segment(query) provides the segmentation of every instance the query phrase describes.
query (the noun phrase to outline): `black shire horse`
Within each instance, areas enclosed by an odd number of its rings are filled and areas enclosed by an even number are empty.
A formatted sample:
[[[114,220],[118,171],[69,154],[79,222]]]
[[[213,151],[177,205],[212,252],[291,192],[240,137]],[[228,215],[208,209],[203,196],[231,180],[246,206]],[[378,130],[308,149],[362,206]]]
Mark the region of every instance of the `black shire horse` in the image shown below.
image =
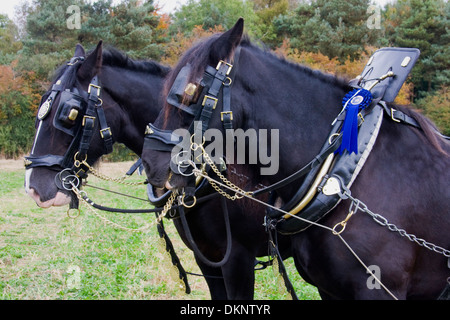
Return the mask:
[[[56,121],[65,108],[63,103],[59,108],[61,95],[59,92],[52,98],[51,107],[46,115],[42,106],[52,94],[52,90],[57,82],[63,78],[57,89],[80,93],[87,91],[93,77],[98,74],[106,121],[112,132],[113,141],[121,142],[140,156],[142,150],[146,125],[155,120],[163,105],[162,101],[163,83],[169,69],[154,62],[146,61],[133,61],[115,49],[103,50],[100,42],[96,49],[86,56],[84,49],[80,45],[76,46],[74,57],[68,65],[63,65],[56,73],[52,85],[47,93],[43,96],[37,120],[37,131],[34,144],[29,159],[32,163],[27,165],[25,184],[26,191],[36,202],[38,206],[45,208],[52,206],[63,206],[75,201],[75,196],[72,192],[57,186],[54,178],[65,168],[72,168],[74,154],[72,144],[77,152],[77,144],[73,143],[75,130],[80,130],[82,123],[63,119]],[[261,245],[265,239],[252,236],[251,240],[247,239],[243,250],[236,243],[233,247],[233,255],[242,255],[241,259],[231,259],[225,269],[228,271],[222,274],[221,268],[211,268],[200,261],[199,265],[205,275],[213,298],[221,299],[232,298],[251,298],[253,294],[253,282],[244,282],[236,275],[242,275],[244,270],[250,274],[243,277],[250,280],[253,273],[254,261],[248,251],[248,245],[253,250],[257,247],[266,248]],[[211,230],[202,242],[211,248],[213,253],[205,252],[208,258],[219,260],[222,253],[218,248],[226,244],[226,236],[223,232],[223,218],[220,223],[214,220],[210,221],[219,227],[219,231]],[[87,160],[90,164],[94,163],[99,157],[107,152],[98,129],[95,132],[88,149]],[[222,209],[216,200],[195,207],[197,214],[190,216],[201,221],[206,217],[212,218],[211,213]],[[179,223],[175,222],[184,241],[190,246]],[[64,116],[69,117],[72,106],[68,103],[69,108]],[[77,117],[82,119],[86,106]],[[68,154],[66,163],[62,163],[64,156]],[[199,233],[198,229],[193,229],[193,233]],[[224,287],[227,281],[228,293]],[[248,177],[240,177],[249,181]]]
[[[74,56],[69,63],[60,67],[57,71],[50,89],[42,98],[36,122],[37,129],[31,154],[26,159],[26,169],[25,188],[29,196],[34,199],[37,205],[44,208],[69,204],[76,195],[64,188],[58,188],[55,182],[55,176],[65,168],[71,168],[80,140],[76,138],[82,131],[87,102],[89,98],[88,90],[98,94],[96,85],[100,87],[100,100],[94,108],[101,109],[105,125],[100,124],[100,114],[94,121],[91,140],[83,141],[87,150],[87,162],[93,164],[102,155],[111,151],[112,143],[120,141],[139,156],[142,150],[145,127],[149,121],[154,120],[162,108],[161,94],[164,80],[170,69],[152,61],[134,61],[115,49],[103,50],[102,41],[88,56],[81,45],[76,46]],[[104,143],[109,136],[109,146]]]
[[[243,19],[227,32],[210,37],[188,50],[173,70],[166,84],[169,89],[181,71],[188,70],[187,82],[196,83],[202,92],[198,101],[204,101],[202,108],[211,114],[207,128],[224,132],[222,120],[231,110],[233,129],[279,130],[279,145],[278,171],[270,175],[261,175],[260,170],[265,164],[259,159],[255,164],[242,165],[254,184],[271,185],[289,176],[303,167],[318,155],[330,132],[330,125],[342,109],[342,98],[351,90],[346,81],[287,61],[256,46],[243,36]],[[450,273],[447,257],[417,244],[375,221],[370,215],[360,210],[349,219],[341,236],[366,266],[378,270],[378,274],[370,275],[344,243],[328,229],[313,225],[301,232],[294,232],[289,235],[296,267],[303,278],[318,288],[323,299],[403,299],[437,299],[445,287]],[[429,120],[406,107],[389,105],[402,112],[417,123],[420,128],[394,121],[380,107],[381,126],[372,150],[351,188],[351,195],[366,204],[370,211],[381,215],[390,223],[439,247],[447,254],[450,247],[450,191],[449,187],[450,145],[437,132]],[[191,177],[184,177],[182,169],[188,162],[178,161],[178,169],[170,165],[171,153],[166,151],[154,152],[144,151],[142,155],[149,181],[157,187],[164,186],[181,191],[190,185]],[[248,206],[249,200],[236,200],[233,204],[240,207],[231,220],[233,244],[250,239],[263,239],[264,228],[262,224],[265,213],[261,207],[255,209]],[[167,104],[153,127],[170,131],[180,128],[189,128],[199,105],[192,97],[196,96],[191,91],[178,108]],[[192,232],[202,250],[211,252],[218,224],[222,223],[216,212],[206,212],[199,218],[194,211],[187,214]],[[319,223],[331,228],[347,218],[352,200],[343,198]],[[204,97],[204,87],[211,92],[214,84],[205,85],[206,71],[218,78],[223,75],[224,88],[230,87],[231,105],[225,102],[227,94],[223,88],[214,97]],[[284,203],[288,203],[302,184],[302,177],[285,185],[275,193]],[[230,75],[218,64],[221,59],[234,65]],[[372,284],[373,276],[377,276],[385,288]],[[248,282],[249,273],[243,272],[238,280]],[[248,257],[243,253],[232,258],[245,261]],[[224,243],[216,249],[223,256]]]

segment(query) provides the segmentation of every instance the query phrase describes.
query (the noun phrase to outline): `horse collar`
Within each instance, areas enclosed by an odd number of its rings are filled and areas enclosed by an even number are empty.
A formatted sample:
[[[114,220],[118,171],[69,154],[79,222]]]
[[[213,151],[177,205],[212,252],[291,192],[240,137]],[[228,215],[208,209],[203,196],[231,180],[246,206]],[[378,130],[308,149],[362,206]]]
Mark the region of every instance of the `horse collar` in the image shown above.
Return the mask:
[[[371,152],[379,132],[383,118],[383,108],[378,103],[372,108],[370,108],[364,116],[364,121],[360,122],[358,133],[358,148],[360,152],[356,153],[345,152],[341,154],[337,154],[333,166],[327,166],[326,160],[322,166],[319,166],[308,173],[302,185],[292,199],[280,208],[291,213],[283,216],[279,214],[279,211],[271,210],[267,211],[268,219],[276,220],[271,223],[276,225],[276,230],[282,234],[293,234],[307,229],[311,224],[299,219],[291,219],[292,215],[298,215],[305,219],[313,222],[317,222],[332,210],[341,200],[339,193],[332,190],[333,188],[332,182],[336,180],[338,183],[338,189],[343,188],[349,189],[355,180]],[[330,140],[335,134],[335,129],[330,132]],[[322,170],[326,170],[323,174],[317,173]],[[313,179],[318,182],[310,184]],[[313,194],[310,197],[311,189]],[[328,141],[324,147],[325,149],[328,143]]]

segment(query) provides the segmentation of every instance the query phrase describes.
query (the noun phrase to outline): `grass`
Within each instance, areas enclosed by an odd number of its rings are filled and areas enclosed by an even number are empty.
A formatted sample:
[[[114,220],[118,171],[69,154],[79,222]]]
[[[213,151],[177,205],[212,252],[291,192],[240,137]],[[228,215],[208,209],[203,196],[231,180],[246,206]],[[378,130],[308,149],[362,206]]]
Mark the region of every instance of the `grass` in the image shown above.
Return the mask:
[[[111,227],[82,207],[81,215],[74,220],[66,215],[67,208],[40,209],[25,193],[23,188],[24,170],[16,168],[0,168],[0,299],[78,300],[117,299],[125,300],[152,299],[211,299],[205,280],[201,277],[189,276],[192,293],[188,295],[170,275],[171,264],[164,252],[160,250],[156,228],[154,227],[143,233],[132,233]],[[288,299],[285,290],[271,268],[256,272],[255,299],[261,300],[272,299]],[[140,208],[148,206],[147,202],[111,195],[103,191],[85,187],[91,199],[107,206],[126,208]],[[185,269],[191,272],[201,273],[194,261],[193,254],[180,239],[172,223],[166,220],[165,226]],[[300,299],[320,299],[317,290],[303,281],[296,271],[292,259],[288,259],[286,265],[290,278]],[[138,228],[154,220],[154,214],[114,214],[99,212],[115,222],[131,228]],[[105,175],[118,176],[128,169],[130,163],[120,163],[102,164],[100,169]],[[122,186],[90,177],[89,182],[94,185],[124,193],[130,192],[130,187]],[[146,198],[145,187],[139,186],[132,189],[133,196]],[[134,176],[130,181],[142,181],[143,177]]]

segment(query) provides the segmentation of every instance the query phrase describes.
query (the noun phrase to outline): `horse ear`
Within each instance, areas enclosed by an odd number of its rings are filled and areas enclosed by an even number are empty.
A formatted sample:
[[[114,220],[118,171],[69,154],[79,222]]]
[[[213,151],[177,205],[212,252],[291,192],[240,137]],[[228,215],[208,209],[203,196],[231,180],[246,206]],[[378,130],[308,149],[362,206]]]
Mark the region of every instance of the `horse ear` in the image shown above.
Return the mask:
[[[102,41],[99,41],[99,42],[96,48],[87,56],[85,61],[84,62],[80,67],[78,71],[78,76],[82,79],[92,79],[99,71],[102,65]]]
[[[85,57],[85,51],[82,45],[78,43],[75,48],[74,56],[72,57]]]
[[[242,38],[244,26],[244,18],[239,18],[235,25],[229,30],[221,35],[212,45],[210,53],[210,57],[213,63],[217,63],[221,60],[224,60],[231,57],[233,53],[235,48],[240,44]]]

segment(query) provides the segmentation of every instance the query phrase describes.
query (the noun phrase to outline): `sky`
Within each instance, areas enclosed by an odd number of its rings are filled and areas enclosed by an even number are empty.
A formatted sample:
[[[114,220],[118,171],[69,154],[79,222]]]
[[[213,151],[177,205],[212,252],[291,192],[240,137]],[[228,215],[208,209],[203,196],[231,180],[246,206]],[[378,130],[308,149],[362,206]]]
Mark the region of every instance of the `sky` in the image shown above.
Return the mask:
[[[14,11],[16,6],[25,1],[28,2],[31,0],[1,0],[0,9],[0,13],[6,14],[11,18],[9,19],[14,19]],[[155,3],[158,3],[162,8],[162,13],[170,13],[181,6],[182,4],[187,2],[187,0],[155,0]],[[392,2],[392,0],[374,0],[375,3],[383,6],[387,3]]]

